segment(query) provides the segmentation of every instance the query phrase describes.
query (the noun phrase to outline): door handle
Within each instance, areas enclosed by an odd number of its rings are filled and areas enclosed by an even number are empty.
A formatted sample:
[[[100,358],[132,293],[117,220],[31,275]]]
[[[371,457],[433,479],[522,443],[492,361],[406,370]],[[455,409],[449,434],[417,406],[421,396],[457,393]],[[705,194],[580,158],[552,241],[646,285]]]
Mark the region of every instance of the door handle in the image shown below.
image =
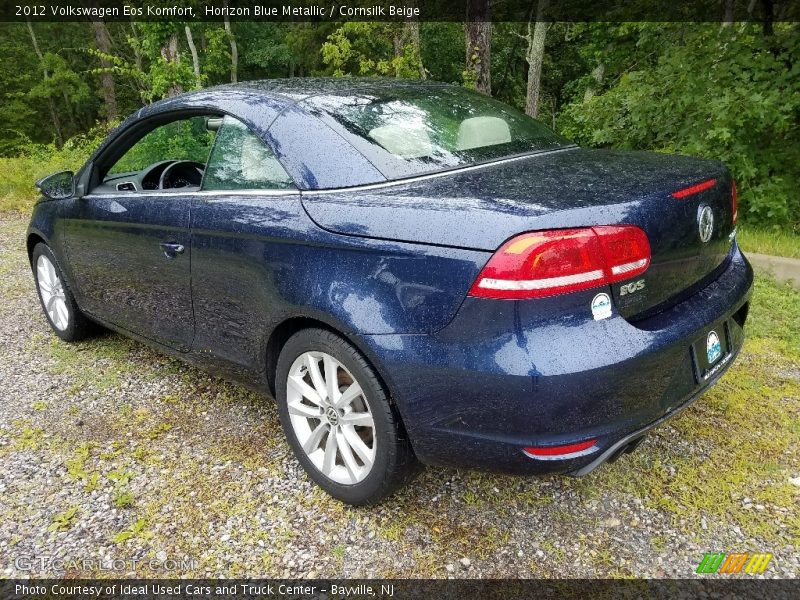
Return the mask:
[[[169,258],[175,258],[178,254],[182,254],[186,248],[181,244],[173,242],[163,242],[159,244],[163,250],[166,257]]]

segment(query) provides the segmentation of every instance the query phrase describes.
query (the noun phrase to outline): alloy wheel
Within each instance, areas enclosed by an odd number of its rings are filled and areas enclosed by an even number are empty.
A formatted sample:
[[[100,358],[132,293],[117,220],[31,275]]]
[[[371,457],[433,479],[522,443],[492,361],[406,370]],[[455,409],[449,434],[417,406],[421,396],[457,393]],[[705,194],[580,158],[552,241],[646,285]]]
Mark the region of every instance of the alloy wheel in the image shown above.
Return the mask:
[[[70,322],[70,315],[63,284],[51,260],[45,255],[40,255],[37,261],[36,275],[43,306],[54,327],[60,331],[66,330]]]
[[[325,352],[307,352],[296,358],[289,371],[287,386],[287,405],[292,428],[302,449],[311,461],[325,476],[338,483],[350,485],[358,483],[368,476],[375,461],[377,444],[374,419],[365,395],[359,383],[340,361]]]

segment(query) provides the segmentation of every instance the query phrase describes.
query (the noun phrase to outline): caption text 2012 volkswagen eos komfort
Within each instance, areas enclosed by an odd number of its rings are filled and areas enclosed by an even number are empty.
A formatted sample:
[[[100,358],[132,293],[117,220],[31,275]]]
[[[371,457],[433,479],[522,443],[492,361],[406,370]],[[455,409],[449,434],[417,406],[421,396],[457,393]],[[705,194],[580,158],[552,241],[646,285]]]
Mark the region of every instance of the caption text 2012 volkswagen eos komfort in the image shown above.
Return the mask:
[[[720,162],[660,154],[580,149],[509,106],[473,92],[443,84],[347,79],[258,82],[198,91],[146,106],[115,130],[77,174],[59,173],[39,182],[43,197],[34,210],[26,240],[42,306],[56,334],[67,342],[82,338],[102,324],[274,394],[289,443],[308,474],[334,497],[355,504],[375,503],[414,475],[418,462],[528,473],[585,473],[635,447],[649,429],[681,410],[719,378],[740,350],[754,275],[735,240],[736,186]]]

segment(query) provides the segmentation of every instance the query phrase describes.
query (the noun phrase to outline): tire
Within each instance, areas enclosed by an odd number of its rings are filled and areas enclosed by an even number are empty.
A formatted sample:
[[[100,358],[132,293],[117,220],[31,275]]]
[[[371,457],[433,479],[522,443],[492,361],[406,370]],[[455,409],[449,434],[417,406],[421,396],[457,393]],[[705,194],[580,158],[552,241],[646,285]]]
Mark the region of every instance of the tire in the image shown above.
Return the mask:
[[[73,342],[81,340],[96,334],[99,328],[81,312],[67,283],[62,270],[51,249],[45,243],[39,243],[34,247],[31,263],[38,296],[44,313],[51,328],[58,337],[67,342]]]
[[[411,480],[419,471],[419,466],[397,412],[372,367],[352,345],[333,333],[323,329],[311,328],[295,333],[285,344],[279,357],[276,372],[276,392],[281,423],[295,455],[309,476],[330,495],[343,502],[356,506],[374,504],[387,497]],[[328,370],[336,372],[335,385],[329,387]],[[336,395],[336,402],[330,403],[330,394]],[[313,364],[317,365],[317,373],[312,373]]]

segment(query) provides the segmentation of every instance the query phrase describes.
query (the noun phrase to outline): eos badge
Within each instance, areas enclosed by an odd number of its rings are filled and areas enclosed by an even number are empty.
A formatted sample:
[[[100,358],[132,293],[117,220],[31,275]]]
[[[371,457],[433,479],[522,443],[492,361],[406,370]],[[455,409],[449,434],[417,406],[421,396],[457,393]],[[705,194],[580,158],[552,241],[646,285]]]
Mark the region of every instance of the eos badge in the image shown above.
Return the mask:
[[[645,288],[645,281],[646,280],[642,279],[637,281],[626,284],[623,284],[620,288],[620,296],[624,296],[632,294]]]

